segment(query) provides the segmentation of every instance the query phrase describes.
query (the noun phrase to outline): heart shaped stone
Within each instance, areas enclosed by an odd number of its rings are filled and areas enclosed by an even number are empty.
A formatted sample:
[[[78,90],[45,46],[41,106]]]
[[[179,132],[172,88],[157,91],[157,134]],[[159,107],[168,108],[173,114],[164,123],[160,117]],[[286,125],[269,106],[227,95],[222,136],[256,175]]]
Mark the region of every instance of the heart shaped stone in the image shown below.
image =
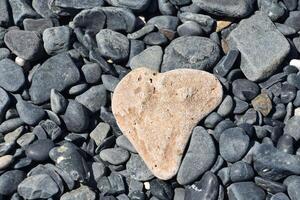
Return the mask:
[[[217,107],[221,102],[223,93],[222,86],[215,76],[207,72],[193,69],[178,69],[162,73],[158,73],[146,68],[137,68],[125,76],[119,83],[114,91],[112,102],[112,111],[121,130],[133,145],[148,167],[156,177],[165,180],[172,178],[177,173],[186,146],[193,129],[197,124],[201,120]]]

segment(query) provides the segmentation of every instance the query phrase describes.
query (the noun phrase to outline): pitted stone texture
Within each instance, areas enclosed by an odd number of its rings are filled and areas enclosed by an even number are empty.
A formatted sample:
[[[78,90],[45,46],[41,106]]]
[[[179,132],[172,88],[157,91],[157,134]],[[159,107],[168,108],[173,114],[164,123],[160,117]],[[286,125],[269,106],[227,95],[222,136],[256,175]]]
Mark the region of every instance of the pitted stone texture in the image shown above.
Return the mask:
[[[231,32],[226,40],[230,48],[231,49],[236,48],[240,51],[241,55],[241,63],[240,67],[242,71],[249,80],[254,81],[258,81],[266,78],[273,74],[278,68],[290,50],[290,46],[288,42],[284,36],[280,33],[272,22],[266,15],[258,11],[256,14],[247,19],[242,20],[237,27]]]
[[[190,69],[180,69],[174,70],[164,73],[160,73],[144,68],[139,68],[132,71],[121,80],[114,92],[112,103],[112,110],[119,126],[122,131],[136,149],[145,162],[148,167],[156,177],[166,180],[171,178],[177,173],[185,147],[193,129],[199,121],[205,117],[221,103],[223,93],[221,84],[214,75],[203,71]]]

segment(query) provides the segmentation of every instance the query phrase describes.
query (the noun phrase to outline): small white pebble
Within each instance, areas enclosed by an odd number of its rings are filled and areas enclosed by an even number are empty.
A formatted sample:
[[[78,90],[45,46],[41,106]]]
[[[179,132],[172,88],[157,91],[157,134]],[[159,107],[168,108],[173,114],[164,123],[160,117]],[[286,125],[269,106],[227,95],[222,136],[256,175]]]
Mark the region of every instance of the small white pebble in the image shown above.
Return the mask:
[[[146,23],[145,17],[141,16],[139,16],[140,19],[145,23]]]
[[[20,66],[24,66],[26,62],[27,61],[19,57],[16,57],[15,59],[15,63],[19,65]]]
[[[144,182],[144,186],[146,190],[150,190],[150,183],[148,182]]]
[[[299,71],[300,69],[300,60],[296,59],[292,59],[289,64],[290,65],[295,66]]]
[[[107,63],[113,64],[113,61],[110,59],[106,61],[109,62]]]
[[[296,116],[300,116],[300,107],[296,108],[294,111],[294,115]]]
[[[11,163],[13,159],[13,156],[11,155],[6,155],[1,157],[0,158],[0,170],[2,170],[8,167]]]

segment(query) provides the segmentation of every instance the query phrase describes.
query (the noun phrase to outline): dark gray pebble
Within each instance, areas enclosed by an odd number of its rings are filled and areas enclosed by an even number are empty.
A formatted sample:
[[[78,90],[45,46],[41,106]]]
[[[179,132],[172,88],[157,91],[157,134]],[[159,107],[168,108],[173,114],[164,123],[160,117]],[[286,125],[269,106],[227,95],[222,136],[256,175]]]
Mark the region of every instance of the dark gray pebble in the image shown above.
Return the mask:
[[[174,192],[170,184],[167,183],[161,180],[155,179],[151,181],[150,182],[150,190],[151,194],[159,199],[164,200],[168,200],[173,199]]]
[[[20,97],[17,104],[16,105],[17,110],[21,119],[27,124],[30,125],[35,125],[41,121],[45,116],[46,113],[45,112],[42,108],[33,104],[29,102],[25,101]]]
[[[254,178],[255,182],[258,186],[262,188],[266,191],[270,193],[275,194],[281,192],[286,192],[287,188],[284,184],[266,179],[258,176]]]
[[[15,92],[19,90],[25,83],[25,77],[22,68],[11,60],[7,58],[0,60],[0,86],[4,89],[10,92]]]
[[[5,195],[11,195],[15,192],[17,191],[18,185],[22,182],[25,177],[25,175],[23,171],[19,170],[9,170],[11,171],[7,171],[0,176],[0,194]]]
[[[48,139],[44,139],[42,140],[38,140],[31,144],[26,148],[26,155],[33,160],[38,161],[44,161],[48,159],[49,158],[49,154],[50,150],[54,147],[54,143],[50,140]]]
[[[91,64],[87,64],[83,65],[81,69],[82,71],[86,82],[90,84],[94,84],[100,81],[101,77],[102,71],[100,67],[97,63],[89,63]]]
[[[242,161],[239,161],[230,166],[230,178],[232,182],[236,182],[249,181],[254,177],[254,171],[251,165],[247,163]]]
[[[259,187],[253,182],[237,182],[239,183],[234,183],[230,185],[227,189],[227,193],[230,200],[232,199],[243,200],[247,200],[251,199],[256,200],[264,200],[266,195],[263,189]]]
[[[233,80],[232,86],[232,90],[233,94],[241,100],[245,101],[249,101],[256,97],[259,94],[260,90],[257,84],[246,79],[238,79],[234,81]]]

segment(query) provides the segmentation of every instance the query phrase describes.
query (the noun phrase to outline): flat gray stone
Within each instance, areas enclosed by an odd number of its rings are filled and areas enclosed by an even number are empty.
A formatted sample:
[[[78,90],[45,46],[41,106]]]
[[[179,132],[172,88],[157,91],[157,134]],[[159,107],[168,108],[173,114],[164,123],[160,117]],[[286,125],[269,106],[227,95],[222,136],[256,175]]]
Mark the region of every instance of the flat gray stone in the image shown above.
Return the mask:
[[[232,0],[221,0],[223,1],[215,0],[192,0],[196,5],[207,12],[212,14],[217,15],[224,17],[230,17],[241,18],[245,17],[249,15],[253,12],[253,1],[249,0],[240,1]]]
[[[5,34],[4,41],[7,46],[13,53],[19,57],[24,59],[25,60],[36,60],[40,58],[43,54],[43,47],[42,40],[38,33],[33,31],[15,30],[10,30]]]
[[[162,60],[163,52],[162,48],[159,46],[151,46],[132,58],[130,61],[130,65],[129,63],[131,69],[137,69],[135,68],[145,67],[155,71],[159,71]]]
[[[23,198],[28,199],[38,199],[40,198],[45,199],[49,198],[53,196],[59,192],[59,189],[57,185],[54,181],[49,175],[45,174],[39,174],[41,175],[36,175],[28,177],[21,182],[18,186],[18,192]]]
[[[28,3],[28,1],[24,0],[8,0],[9,3],[11,8],[13,20],[15,25],[16,24],[18,26],[22,26],[23,20],[26,18],[38,18],[39,16],[31,7]]]
[[[237,200],[250,200],[248,199],[255,200],[264,200],[266,195],[263,189],[258,186],[253,182],[239,182],[237,183],[231,184],[227,189],[227,193],[230,200],[236,199]]]
[[[241,55],[241,63],[240,67],[242,71],[249,80],[254,81],[258,81],[266,78],[272,75],[278,68],[284,59],[290,51],[290,46],[288,42],[284,36],[280,33],[272,22],[266,15],[261,12],[257,12],[256,14],[247,19],[242,20],[236,28],[230,33],[226,40],[227,40],[230,49],[236,48],[240,51]]]
[[[10,103],[10,99],[7,93],[4,89],[0,88],[0,121],[1,123],[3,119],[8,108]]]
[[[105,161],[109,162],[111,164],[115,165],[119,165],[124,163],[128,160],[130,155],[127,150],[125,150],[121,148],[108,148],[103,150],[102,150],[99,155],[102,160]]]
[[[60,197],[60,200],[73,200],[77,199],[84,200],[95,200],[96,198],[96,193],[89,188],[89,187],[83,185],[77,189],[71,191],[64,194]]]
[[[108,135],[110,131],[110,125],[106,123],[102,122],[100,122],[90,134],[90,136],[95,142],[98,147]]]
[[[148,168],[144,162],[138,154],[131,154],[131,156],[129,160],[126,164],[126,170],[129,176],[133,179],[139,181],[147,181],[153,178],[154,176],[150,170]]]
[[[23,71],[23,70],[21,67],[11,60],[6,58],[0,61],[0,87],[10,92],[15,92],[19,90],[25,83],[25,77]]]
[[[189,68],[203,70],[207,70],[214,66],[218,60],[220,56],[220,49],[217,44],[208,38],[195,36],[184,36],[178,38],[174,40],[166,47],[161,68],[161,71],[164,72],[180,68]]]
[[[151,0],[141,0],[137,1],[133,0],[107,0],[107,2],[113,6],[118,7],[122,7],[130,9],[136,12],[140,12],[145,10],[150,4]]]
[[[79,71],[77,67],[72,60],[70,56],[66,53],[62,53],[54,56],[45,61],[34,73],[32,79],[32,83],[29,92],[31,99],[35,104],[39,104],[49,100],[50,98],[50,93],[51,89],[55,89],[60,92],[64,90],[68,87],[73,85],[80,80],[80,75]]]
[[[191,183],[201,176],[205,172],[213,165],[217,154],[215,146],[213,141],[210,135],[203,127],[195,127],[192,134],[190,144],[180,166],[179,170],[177,174],[177,180],[179,184],[184,185]]]
[[[284,128],[284,134],[287,134],[291,136],[297,141],[300,139],[300,131],[299,133],[300,125],[300,116],[293,116],[293,117],[289,119],[286,123],[285,127]]]
[[[46,114],[44,110],[40,107],[33,104],[29,102],[19,99],[17,105],[16,103],[16,107],[20,117],[26,124],[31,125],[35,125],[43,119]]]
[[[83,105],[87,108],[92,112],[96,112],[100,110],[101,106],[105,106],[106,105],[107,95],[105,87],[102,85],[95,85],[97,86],[92,86],[92,87],[82,94],[76,97],[75,100]]]

